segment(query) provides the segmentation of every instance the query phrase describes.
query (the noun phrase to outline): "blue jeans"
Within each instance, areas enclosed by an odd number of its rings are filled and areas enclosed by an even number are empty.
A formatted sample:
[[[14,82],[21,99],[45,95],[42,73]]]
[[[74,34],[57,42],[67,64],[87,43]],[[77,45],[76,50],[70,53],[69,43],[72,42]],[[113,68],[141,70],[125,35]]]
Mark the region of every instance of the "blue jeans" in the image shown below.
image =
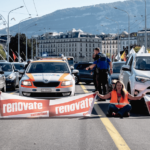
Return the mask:
[[[119,109],[113,104],[109,104],[108,111],[109,114],[112,114],[112,112],[118,113],[122,118],[126,112],[127,114],[131,109],[132,108],[130,104],[127,105],[120,109]]]

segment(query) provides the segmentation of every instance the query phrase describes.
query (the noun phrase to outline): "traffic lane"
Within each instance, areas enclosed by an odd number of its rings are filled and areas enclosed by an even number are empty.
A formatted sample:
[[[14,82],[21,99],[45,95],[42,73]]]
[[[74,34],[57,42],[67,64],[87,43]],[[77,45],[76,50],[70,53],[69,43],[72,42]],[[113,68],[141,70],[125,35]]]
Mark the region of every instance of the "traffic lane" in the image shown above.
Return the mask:
[[[2,149],[36,149],[34,150],[41,149],[66,149],[74,149],[72,150],[85,149],[89,150],[93,149],[97,150],[98,149],[117,149],[113,141],[106,130],[104,126],[97,115],[93,109],[93,116],[89,118],[74,118],[70,119],[64,118],[54,118],[48,119],[50,118],[38,119],[3,119],[1,120],[0,129],[0,142],[0,147],[2,147]],[[77,85],[76,92],[80,94],[84,94],[84,93],[80,85]]]
[[[99,149],[103,150],[108,149],[117,149],[114,143],[103,125],[100,121],[99,118],[89,119],[81,119],[77,118],[69,119],[63,118],[62,120],[61,118],[57,119],[53,118],[55,119],[11,119],[1,120],[0,129],[0,135],[1,133],[0,140],[0,146],[2,150],[9,149],[13,149],[17,150],[24,149],[31,149],[35,150],[40,149],[51,149],[64,150],[68,149],[77,150],[84,149],[91,150],[91,149],[95,150]]]
[[[150,141],[149,143],[150,135],[149,125],[150,123],[150,116],[145,116],[147,115],[141,114],[131,113],[131,116],[129,117],[124,117],[123,119],[117,118],[113,118],[109,117],[109,119],[114,126],[115,127],[126,142],[130,149],[134,149],[141,150],[141,149],[148,150],[150,146]],[[108,100],[105,102],[99,102],[98,104],[101,109],[100,115],[101,114],[102,116],[100,117],[106,117],[106,115],[108,108],[109,102]]]

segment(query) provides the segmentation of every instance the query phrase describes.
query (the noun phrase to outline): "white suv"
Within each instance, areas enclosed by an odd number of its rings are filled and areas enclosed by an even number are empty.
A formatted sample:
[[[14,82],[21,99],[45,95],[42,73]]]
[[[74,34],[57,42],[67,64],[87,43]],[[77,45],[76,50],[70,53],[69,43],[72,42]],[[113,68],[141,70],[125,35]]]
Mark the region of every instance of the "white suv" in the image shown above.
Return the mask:
[[[146,91],[145,94],[150,95],[150,93],[148,92],[150,88],[150,54],[146,53],[141,53],[143,54],[131,54],[126,62],[126,64],[122,66],[119,77],[120,80],[124,83],[125,87],[128,91],[130,93],[135,96],[139,95],[137,94],[141,94],[141,92],[145,90]]]

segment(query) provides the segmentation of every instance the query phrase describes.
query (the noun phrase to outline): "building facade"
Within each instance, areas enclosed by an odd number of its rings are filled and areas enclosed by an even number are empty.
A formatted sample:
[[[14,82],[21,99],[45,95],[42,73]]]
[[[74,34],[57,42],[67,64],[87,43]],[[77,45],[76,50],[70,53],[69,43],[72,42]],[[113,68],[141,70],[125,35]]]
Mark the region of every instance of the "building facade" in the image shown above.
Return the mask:
[[[120,34],[120,42],[121,46],[119,47],[121,47],[121,51],[122,51],[129,46],[128,42],[129,44],[128,37],[128,33],[126,32],[122,32],[124,33]],[[130,46],[133,46],[138,44],[137,39],[137,33],[131,33],[130,36]]]
[[[138,30],[137,37],[137,45],[139,46],[143,46],[144,45],[145,47],[145,30],[140,30],[139,32]],[[150,29],[148,29],[147,32],[147,48],[150,49]]]
[[[101,38],[100,38],[95,35],[85,33],[81,30],[77,30],[73,29],[73,30],[66,33],[47,33],[43,35],[38,37],[38,44],[39,42],[38,51],[38,56],[42,56],[42,54],[47,53],[48,55],[59,54],[63,54],[66,56],[72,56],[74,57],[76,62],[87,61],[93,61],[92,57],[94,48],[98,47],[101,48]]]

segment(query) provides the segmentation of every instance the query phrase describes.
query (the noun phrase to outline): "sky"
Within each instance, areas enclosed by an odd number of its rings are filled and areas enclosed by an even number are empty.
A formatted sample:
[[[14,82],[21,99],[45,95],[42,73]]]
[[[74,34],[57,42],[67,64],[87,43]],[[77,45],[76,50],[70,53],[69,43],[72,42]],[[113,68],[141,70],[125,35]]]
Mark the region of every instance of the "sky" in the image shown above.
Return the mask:
[[[37,13],[39,17],[53,12],[60,9],[70,8],[75,7],[79,7],[93,5],[103,3],[110,3],[120,1],[125,1],[123,0],[1,0],[0,14],[1,15],[7,20],[9,11],[10,11],[21,6],[25,6],[10,13],[9,17],[10,17],[9,21],[10,19],[9,25],[12,26],[19,23],[20,21],[25,19],[29,17],[29,15],[30,13],[32,18],[37,17]],[[2,20],[0,20],[0,29],[5,28],[5,27],[3,24]],[[13,18],[15,19],[12,19]]]

